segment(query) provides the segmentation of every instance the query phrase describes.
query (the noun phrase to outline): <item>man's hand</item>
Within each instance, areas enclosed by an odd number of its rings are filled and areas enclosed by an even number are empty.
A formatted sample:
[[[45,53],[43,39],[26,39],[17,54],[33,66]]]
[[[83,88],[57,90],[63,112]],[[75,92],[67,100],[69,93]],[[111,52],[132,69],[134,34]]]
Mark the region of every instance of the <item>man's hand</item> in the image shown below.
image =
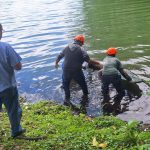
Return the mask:
[[[59,65],[57,61],[55,63],[55,68],[58,69]]]
[[[132,78],[130,76],[127,80],[130,82],[131,80],[132,82]]]
[[[22,65],[20,61],[19,63],[17,63],[14,67],[15,70],[21,70],[22,69]]]

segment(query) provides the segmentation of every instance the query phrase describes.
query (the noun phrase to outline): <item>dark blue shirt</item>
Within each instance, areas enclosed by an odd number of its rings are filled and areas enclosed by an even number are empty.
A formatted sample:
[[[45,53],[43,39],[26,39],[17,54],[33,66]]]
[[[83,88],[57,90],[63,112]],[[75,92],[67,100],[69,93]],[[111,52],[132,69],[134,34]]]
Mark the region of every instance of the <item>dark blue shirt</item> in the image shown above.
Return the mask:
[[[82,65],[84,61],[88,62],[90,60],[89,56],[86,51],[85,51],[83,47],[82,48],[79,44],[75,43],[71,43],[73,44],[70,44],[61,52],[57,58],[57,60],[59,60],[63,58],[64,56],[64,70],[78,70],[82,69]]]

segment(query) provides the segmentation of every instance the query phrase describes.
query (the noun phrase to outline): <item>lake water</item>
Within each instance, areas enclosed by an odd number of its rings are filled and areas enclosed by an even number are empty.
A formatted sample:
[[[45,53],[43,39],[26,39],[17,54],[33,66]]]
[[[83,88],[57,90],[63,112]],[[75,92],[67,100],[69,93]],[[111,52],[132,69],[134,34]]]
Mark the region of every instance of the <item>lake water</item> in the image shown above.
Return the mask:
[[[146,0],[138,1],[119,0],[121,1],[102,0],[57,0],[0,0],[0,21],[3,25],[5,30],[2,41],[9,42],[22,57],[23,69],[16,74],[19,90],[21,94],[26,95],[29,100],[34,101],[38,99],[55,99],[59,101],[63,100],[63,93],[60,87],[61,85],[61,74],[62,72],[61,67],[57,70],[55,69],[54,64],[56,57],[65,46],[70,42],[72,42],[73,37],[78,34],[84,34],[86,38],[85,45],[87,48],[90,56],[100,61],[104,58],[103,50],[113,46],[119,48],[118,56],[125,66],[127,68],[131,70],[142,78],[146,80],[150,79],[150,1]],[[89,94],[96,96],[95,91]],[[93,84],[89,86],[94,88]]]

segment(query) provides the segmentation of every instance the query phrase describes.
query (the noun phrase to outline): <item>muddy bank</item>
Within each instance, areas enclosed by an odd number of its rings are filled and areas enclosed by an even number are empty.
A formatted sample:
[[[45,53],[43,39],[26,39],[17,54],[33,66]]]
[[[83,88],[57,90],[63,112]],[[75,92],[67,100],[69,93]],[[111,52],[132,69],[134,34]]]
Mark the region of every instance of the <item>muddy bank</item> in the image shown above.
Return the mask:
[[[150,87],[143,82],[138,83],[134,83],[126,81],[127,80],[122,80],[125,88],[126,94],[121,103],[122,113],[116,116],[120,119],[125,121],[136,120],[137,120],[145,124],[150,124],[150,97],[148,94],[150,91]],[[98,72],[96,71],[89,70],[88,72],[87,70],[83,73],[85,73],[89,91],[89,105],[86,109],[87,113],[87,115],[94,117],[103,115],[102,107],[101,104],[102,100],[101,87],[101,82],[98,78]],[[82,92],[79,86],[74,82],[72,82],[71,87],[71,101],[75,106],[80,107],[81,98],[82,96]],[[61,104],[63,104],[64,98],[64,91],[61,85],[60,85],[53,94],[53,99],[57,102]],[[115,89],[111,86],[110,87],[110,95],[112,99],[110,102],[113,102],[113,97],[114,97],[116,93]],[[32,101],[36,102],[35,97],[36,96],[31,97]],[[29,101],[27,97],[27,101]]]
[[[125,121],[135,120],[139,121],[144,124],[150,124],[150,95],[148,94],[150,91],[150,87],[146,84],[144,82],[136,83],[129,82],[125,80],[123,80],[122,79],[126,94],[121,103],[122,113],[120,113],[117,117]],[[98,78],[98,72],[96,71],[92,72],[87,72],[87,74],[86,74],[89,92],[89,105],[86,109],[87,111],[87,115],[94,116],[92,117],[103,115],[102,107],[101,104],[102,100],[101,89],[101,82]],[[73,105],[74,104],[79,106],[80,104],[82,93],[82,92],[78,85],[74,84],[73,84],[71,88],[72,98]],[[110,95],[112,99],[111,98],[110,103],[113,103],[113,97],[114,97],[116,93],[115,89],[111,86],[110,87]]]
[[[150,91],[150,87],[148,86],[144,83],[138,83],[139,88],[142,90],[142,94],[141,97],[130,102],[128,106],[127,111],[126,111],[122,113],[117,116],[119,118],[126,121],[133,120],[137,120],[143,122],[145,124],[150,124],[150,96],[148,96],[148,92]]]

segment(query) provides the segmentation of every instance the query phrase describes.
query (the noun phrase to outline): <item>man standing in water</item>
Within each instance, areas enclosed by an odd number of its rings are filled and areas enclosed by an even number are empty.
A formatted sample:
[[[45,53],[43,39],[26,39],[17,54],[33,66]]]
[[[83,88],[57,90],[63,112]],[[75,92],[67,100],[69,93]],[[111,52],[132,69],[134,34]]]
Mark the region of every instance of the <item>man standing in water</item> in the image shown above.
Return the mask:
[[[14,70],[21,70],[22,66],[21,62],[21,58],[8,43],[2,42],[0,41],[0,101],[5,105],[8,115],[11,126],[11,136],[14,138],[20,135],[25,132],[25,129],[22,129],[20,122],[22,114],[22,110],[19,104],[18,99],[18,92],[16,83]],[[3,31],[3,28],[1,24],[0,25],[0,40],[1,40]]]
[[[122,86],[121,79],[121,74],[126,80],[130,81],[132,80],[130,76],[127,74],[123,68],[122,64],[121,64],[120,60],[115,57],[117,53],[117,49],[112,47],[106,51],[106,56],[103,61],[103,68],[101,72],[102,74],[101,81],[102,79],[102,87],[103,103],[102,101],[103,107],[103,111],[105,112],[110,111],[110,106],[109,102],[110,98],[109,93],[109,85],[112,83],[117,92],[117,95],[115,97],[113,101],[114,101],[113,107],[116,113],[117,113],[121,111],[120,104],[122,99],[125,94],[124,90]]]
[[[73,79],[79,84],[82,89],[83,93],[82,101],[81,102],[81,106],[85,107],[87,105],[88,101],[88,93],[87,84],[85,80],[85,77],[82,70],[82,65],[84,61],[88,62],[88,64],[90,60],[89,56],[82,46],[84,43],[84,36],[82,35],[78,35],[74,38],[74,42],[65,47],[63,51],[59,54],[55,62],[55,66],[57,69],[59,61],[64,57],[64,61],[63,78],[63,85],[65,93],[65,96],[64,105],[69,106],[71,106],[70,97],[70,90],[69,86],[72,79]]]

